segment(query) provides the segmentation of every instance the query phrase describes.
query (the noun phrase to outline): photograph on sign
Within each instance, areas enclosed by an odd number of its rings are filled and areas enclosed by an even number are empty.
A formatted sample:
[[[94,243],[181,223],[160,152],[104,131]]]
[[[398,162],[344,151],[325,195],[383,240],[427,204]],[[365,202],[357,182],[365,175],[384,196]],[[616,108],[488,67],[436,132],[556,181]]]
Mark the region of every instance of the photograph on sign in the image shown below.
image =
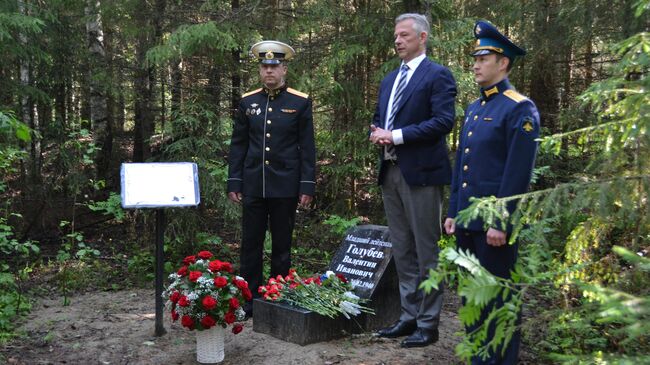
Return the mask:
[[[196,163],[182,162],[175,163],[123,163],[121,167],[121,195],[123,208],[146,208],[195,206],[199,204],[200,198],[198,179],[198,169]]]

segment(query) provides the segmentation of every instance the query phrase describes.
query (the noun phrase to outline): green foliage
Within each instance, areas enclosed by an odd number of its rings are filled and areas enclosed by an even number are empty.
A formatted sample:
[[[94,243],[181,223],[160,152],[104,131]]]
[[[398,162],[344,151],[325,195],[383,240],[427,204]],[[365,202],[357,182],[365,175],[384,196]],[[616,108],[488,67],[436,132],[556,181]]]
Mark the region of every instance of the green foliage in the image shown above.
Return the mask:
[[[524,294],[534,288],[545,294],[539,296],[556,303],[529,320],[545,329],[544,338],[535,345],[537,350],[562,363],[608,363],[619,364],[650,361],[646,354],[650,351],[647,323],[649,310],[647,260],[632,253],[648,246],[650,234],[647,194],[650,188],[650,137],[648,133],[650,126],[650,80],[647,76],[650,66],[650,39],[647,33],[639,33],[613,46],[612,53],[621,60],[611,67],[612,77],[594,84],[578,98],[591,113],[588,118],[590,125],[570,131],[543,137],[540,144],[541,160],[549,157],[577,159],[582,168],[564,182],[549,188],[506,198],[487,197],[473,200],[471,206],[459,214],[458,221],[463,222],[479,217],[485,220],[487,225],[504,228],[507,222],[514,226],[509,242],[520,241],[520,260],[511,282],[498,280],[487,274],[470,255],[448,249],[442,251],[440,268],[422,286],[433,289],[442,280],[458,283],[458,292],[467,300],[459,313],[462,322],[467,324],[477,320],[478,308],[499,295],[507,301],[501,309],[491,311],[489,317],[496,329],[493,338],[487,338],[485,325],[465,336],[456,352],[464,361],[473,355],[483,355],[508,339],[515,327],[514,315],[519,311]],[[506,208],[512,202],[518,203],[518,209],[510,217]],[[620,260],[618,254],[637,265],[626,268]]]
[[[23,123],[18,120],[12,112],[8,111],[0,111],[0,144],[6,140],[11,141],[12,132],[19,141],[27,142],[31,140],[30,128]]]
[[[118,193],[111,192],[108,199],[106,201],[94,202],[92,201],[86,206],[93,211],[101,212],[104,215],[112,216],[115,221],[119,223],[123,222],[126,217],[126,212],[122,209],[121,204],[121,197]]]
[[[27,241],[21,242],[14,238],[13,227],[8,224],[6,218],[0,216],[0,257],[7,258],[0,263],[0,342],[5,339],[11,337],[16,324],[16,319],[21,316],[27,313],[31,307],[29,300],[25,297],[22,289],[19,282],[26,280],[31,267],[30,260],[40,252],[40,248],[32,241]]]
[[[59,288],[63,297],[63,305],[66,306],[70,304],[69,295],[75,287],[79,287],[80,281],[75,269],[84,268],[86,263],[90,262],[100,255],[100,251],[91,247],[84,241],[84,237],[82,233],[74,230],[74,225],[67,221],[61,221],[59,227],[62,231],[66,231],[70,227],[69,233],[63,234],[65,238],[57,254],[56,259],[59,266],[56,278]]]
[[[16,318],[28,312],[31,308],[31,304],[21,293],[13,274],[7,272],[9,266],[5,264],[0,264],[0,343],[12,336],[12,332],[16,324]]]
[[[155,255],[147,249],[144,249],[129,256],[127,263],[128,271],[131,275],[130,276],[135,284],[142,285],[146,283],[151,283],[155,278]],[[172,265],[169,261],[165,263],[168,264],[169,268],[166,272],[171,272]]]
[[[322,222],[325,224],[331,226],[330,231],[335,235],[340,237],[351,228],[357,225],[361,221],[361,217],[356,217],[349,219],[344,218],[337,215],[329,215],[331,216]]]
[[[471,253],[449,247],[440,252],[437,270],[430,270],[429,278],[421,283],[420,287],[428,293],[433,289],[438,289],[441,283],[454,283],[457,287],[457,293],[464,298],[464,302],[458,314],[461,322],[464,326],[478,325],[476,329],[466,335],[456,348],[456,354],[464,361],[470,361],[472,356],[479,356],[485,358],[491,353],[501,351],[517,329],[517,320],[521,307],[523,295],[527,291],[519,288],[511,281],[494,276],[481,266],[476,257]],[[494,299],[500,297],[507,303],[500,308],[487,307]],[[477,324],[482,310],[493,308],[485,321],[481,324]],[[490,336],[492,325],[494,328],[492,336]],[[523,276],[520,271],[518,276]]]

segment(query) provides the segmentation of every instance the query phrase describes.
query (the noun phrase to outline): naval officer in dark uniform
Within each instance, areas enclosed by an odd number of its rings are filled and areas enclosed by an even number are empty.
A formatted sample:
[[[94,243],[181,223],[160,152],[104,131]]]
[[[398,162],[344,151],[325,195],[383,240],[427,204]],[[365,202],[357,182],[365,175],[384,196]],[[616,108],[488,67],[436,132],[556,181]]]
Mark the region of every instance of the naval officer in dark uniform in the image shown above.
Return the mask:
[[[287,275],[291,265],[290,252],[297,204],[307,206],[312,200],[315,190],[315,147],[311,100],[308,95],[288,87],[286,83],[287,63],[295,53],[289,45],[275,41],[262,41],[252,46],[251,53],[260,60],[259,71],[263,87],[243,94],[235,117],[229,157],[228,190],[229,199],[243,205],[242,238],[240,257],[240,273],[248,282],[254,296],[258,296],[257,289],[263,282],[263,246],[268,224],[272,238],[271,277]],[[249,317],[252,313],[252,303],[248,302],[244,307]]]
[[[474,34],[477,41],[472,55],[475,59],[473,68],[475,80],[481,87],[480,98],[473,102],[466,110],[454,167],[449,209],[444,226],[448,234],[455,234],[458,248],[471,251],[489,272],[502,278],[510,278],[517,259],[518,243],[508,244],[511,227],[498,222],[487,228],[481,219],[476,219],[463,226],[457,225],[455,221],[458,212],[470,206],[470,198],[495,196],[501,198],[527,192],[533,170],[540,127],[540,119],[536,106],[531,100],[517,92],[507,79],[515,58],[524,55],[525,51],[513,43],[488,22],[480,21],[475,24]],[[472,364],[516,364],[520,340],[520,335],[518,330],[507,345],[503,354],[500,350],[490,353],[490,358],[482,359],[478,356],[472,357]],[[469,334],[485,321],[490,310],[503,304],[500,297],[485,308],[477,324],[466,329]],[[515,207],[514,203],[507,206],[511,214]]]

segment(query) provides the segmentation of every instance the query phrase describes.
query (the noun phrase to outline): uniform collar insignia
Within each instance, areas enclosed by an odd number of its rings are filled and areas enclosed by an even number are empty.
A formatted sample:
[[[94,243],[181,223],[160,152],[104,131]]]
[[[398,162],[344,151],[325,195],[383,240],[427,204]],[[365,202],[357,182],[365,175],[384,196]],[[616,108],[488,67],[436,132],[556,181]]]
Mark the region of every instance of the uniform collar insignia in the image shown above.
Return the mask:
[[[481,100],[488,100],[492,97],[501,93],[509,89],[513,89],[507,77],[499,82],[489,87],[485,88],[481,88]]]
[[[499,92],[499,90],[497,86],[495,86],[493,87],[482,91],[485,99],[489,98],[491,95],[500,93]]]
[[[284,84],[280,87],[276,89],[270,89],[265,86],[264,85],[264,90],[269,96],[274,97],[281,93],[281,92],[287,88],[286,82],[285,84]]]

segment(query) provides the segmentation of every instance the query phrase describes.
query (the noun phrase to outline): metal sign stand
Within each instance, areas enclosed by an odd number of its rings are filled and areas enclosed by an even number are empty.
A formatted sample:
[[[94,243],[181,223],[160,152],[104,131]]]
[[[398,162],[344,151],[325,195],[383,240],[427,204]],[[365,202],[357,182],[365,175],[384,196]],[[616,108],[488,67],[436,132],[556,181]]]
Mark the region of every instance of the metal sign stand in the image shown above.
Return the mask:
[[[158,337],[166,333],[163,323],[163,314],[164,304],[162,296],[163,292],[164,268],[164,236],[166,221],[164,207],[186,207],[197,206],[200,201],[200,196],[198,182],[198,169],[195,163],[178,162],[180,163],[123,163],[121,169],[121,189],[122,207],[126,209],[131,208],[156,208],[155,259],[155,325],[154,334]]]
[[[159,337],[166,333],[163,323],[163,300],[162,296],[163,290],[164,262],[164,233],[166,225],[164,209],[156,209],[156,240],[155,259],[156,263],[155,278],[155,293],[156,297],[155,302],[155,336]]]

